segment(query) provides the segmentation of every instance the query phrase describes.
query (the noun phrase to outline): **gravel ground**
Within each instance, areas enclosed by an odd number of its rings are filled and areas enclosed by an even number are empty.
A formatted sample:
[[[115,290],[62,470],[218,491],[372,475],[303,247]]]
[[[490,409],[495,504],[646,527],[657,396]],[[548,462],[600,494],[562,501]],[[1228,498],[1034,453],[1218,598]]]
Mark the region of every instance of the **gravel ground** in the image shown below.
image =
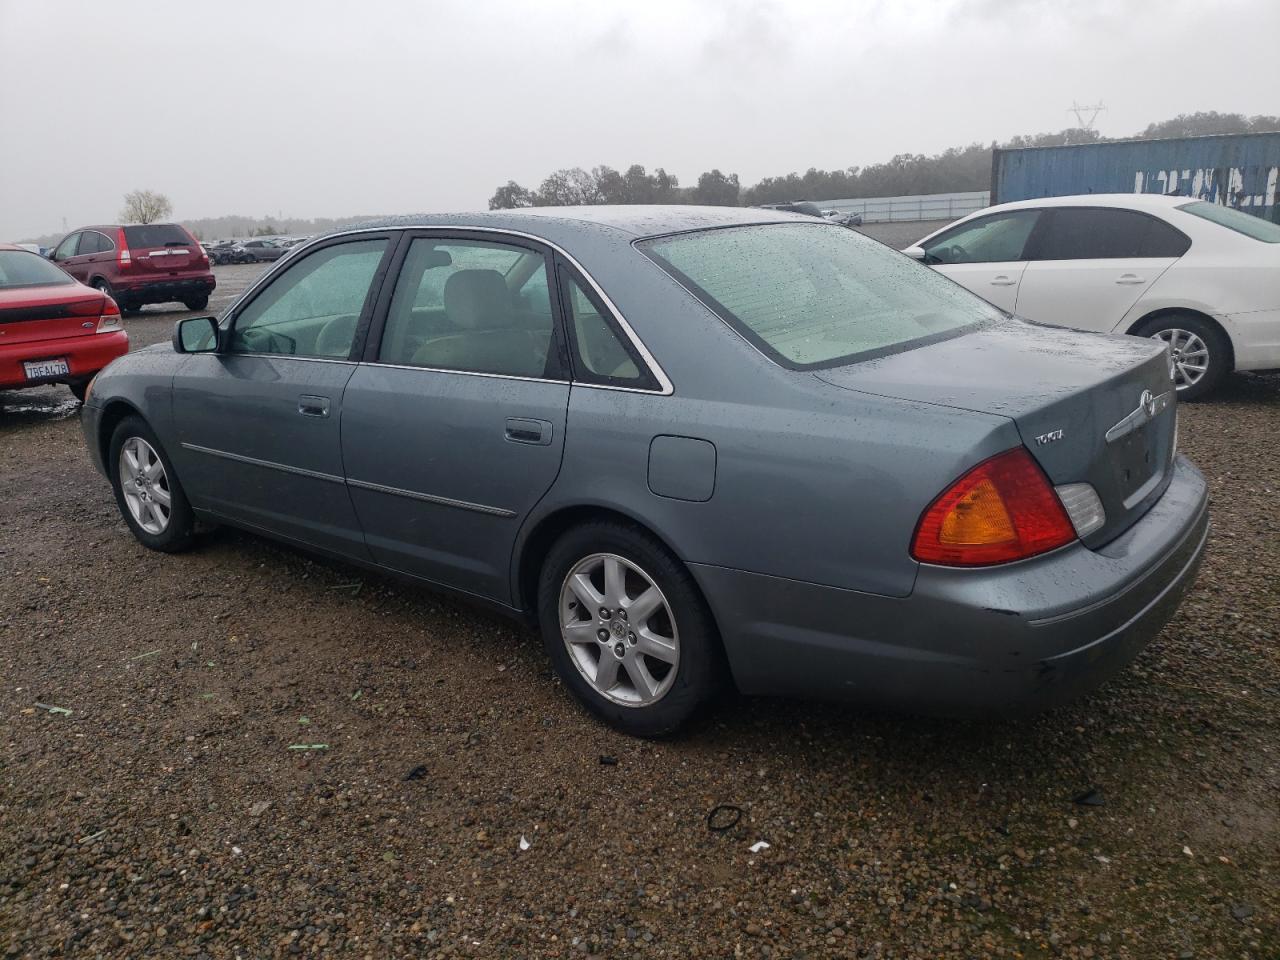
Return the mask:
[[[862,712],[852,707],[728,697],[678,740],[632,741],[593,722],[554,681],[535,636],[448,600],[229,530],[210,533],[194,553],[173,557],[146,552],[125,530],[104,481],[91,470],[65,390],[0,393],[0,717],[0,956],[153,957],[980,957],[1277,958],[1280,954],[1280,519],[1280,377],[1235,377],[1212,402],[1182,408],[1182,445],[1211,479],[1214,526],[1208,560],[1177,621],[1117,680],[1074,706],[1026,720],[955,723]],[[136,345],[166,338],[177,314],[151,308],[128,323]],[[706,816],[719,803],[742,808],[736,825],[712,832]],[[257,273],[245,267],[219,269],[221,295]]]

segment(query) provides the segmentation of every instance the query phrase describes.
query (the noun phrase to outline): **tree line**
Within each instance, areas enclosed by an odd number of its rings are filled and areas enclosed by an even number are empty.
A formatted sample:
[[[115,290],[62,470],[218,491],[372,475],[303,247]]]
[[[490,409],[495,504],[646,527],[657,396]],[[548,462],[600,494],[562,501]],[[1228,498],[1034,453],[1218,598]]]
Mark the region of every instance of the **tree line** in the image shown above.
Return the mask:
[[[633,164],[624,173],[607,166],[561,169],[548,175],[535,190],[511,181],[497,189],[488,202],[489,210],[541,206],[661,203],[725,205],[755,205],[777,202],[976,191],[989,189],[993,148],[1048,147],[1112,140],[1091,129],[1069,128],[1057,132],[1014,137],[1006,142],[953,147],[933,155],[900,153],[887,161],[862,167],[828,170],[810,168],[806,172],[767,177],[743,189],[737,174],[714,169],[700,174],[695,185],[685,187],[661,166],[650,174],[643,165]],[[1212,111],[1184,114],[1149,126],[1132,138],[1143,139],[1280,131],[1280,116],[1256,116]]]

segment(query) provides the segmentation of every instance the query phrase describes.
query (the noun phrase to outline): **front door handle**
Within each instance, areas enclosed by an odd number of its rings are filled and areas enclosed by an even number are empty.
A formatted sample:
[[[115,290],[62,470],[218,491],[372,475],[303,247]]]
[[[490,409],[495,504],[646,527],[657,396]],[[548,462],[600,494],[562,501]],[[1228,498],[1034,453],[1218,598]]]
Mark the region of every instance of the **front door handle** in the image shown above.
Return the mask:
[[[505,423],[505,437],[508,441],[537,445],[550,445],[553,435],[553,427],[551,423],[543,420],[524,418],[508,418]]]
[[[327,397],[308,395],[299,396],[298,409],[299,414],[306,416],[325,418],[329,417],[330,401]]]
[[[1117,284],[1126,285],[1135,285],[1142,284],[1146,281],[1142,277],[1131,273],[1124,273],[1116,281]]]
[[[1015,280],[1006,275],[998,275],[990,281],[991,285],[1000,286],[1012,286],[1016,284]]]

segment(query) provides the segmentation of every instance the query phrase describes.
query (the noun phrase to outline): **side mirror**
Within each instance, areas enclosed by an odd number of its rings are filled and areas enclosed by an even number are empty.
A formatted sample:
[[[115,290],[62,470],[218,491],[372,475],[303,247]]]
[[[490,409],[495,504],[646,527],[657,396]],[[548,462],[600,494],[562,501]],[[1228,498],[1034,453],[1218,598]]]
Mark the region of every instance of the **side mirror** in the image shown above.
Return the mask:
[[[917,261],[924,261],[926,256],[925,250],[920,245],[913,245],[901,250],[905,255]]]
[[[178,353],[194,353],[217,352],[219,340],[219,330],[216,319],[211,316],[185,318],[175,324],[173,335],[173,348]]]

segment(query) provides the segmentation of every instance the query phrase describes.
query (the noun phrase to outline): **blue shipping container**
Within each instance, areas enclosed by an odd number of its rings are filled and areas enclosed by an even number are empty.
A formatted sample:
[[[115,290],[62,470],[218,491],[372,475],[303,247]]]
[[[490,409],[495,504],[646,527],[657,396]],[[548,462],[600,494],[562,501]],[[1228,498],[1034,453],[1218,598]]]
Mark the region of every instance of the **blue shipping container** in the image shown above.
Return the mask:
[[[1151,193],[1184,196],[1224,204],[1280,223],[1280,206],[1277,202],[1277,183],[1280,172],[1280,132],[1153,140],[1129,140],[1067,146],[997,150],[993,154],[992,181],[992,204],[1040,197],[1096,193]]]

